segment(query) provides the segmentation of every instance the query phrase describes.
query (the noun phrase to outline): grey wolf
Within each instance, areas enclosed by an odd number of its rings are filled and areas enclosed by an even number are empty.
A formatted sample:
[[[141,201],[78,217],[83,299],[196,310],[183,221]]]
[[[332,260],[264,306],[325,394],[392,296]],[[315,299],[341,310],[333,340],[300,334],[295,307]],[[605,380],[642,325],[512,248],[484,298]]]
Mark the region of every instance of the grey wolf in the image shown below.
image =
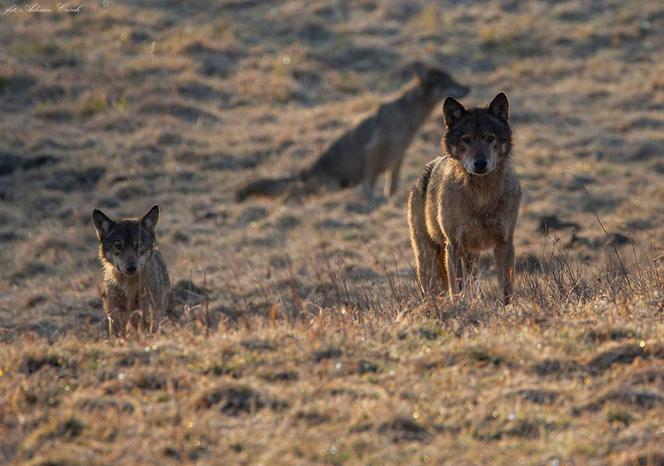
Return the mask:
[[[509,103],[505,93],[499,93],[486,108],[467,108],[449,96],[443,106],[446,130],[442,141],[446,156],[438,158],[428,164],[410,193],[408,203],[408,220],[412,245],[415,255],[418,280],[423,293],[437,295],[448,291],[452,294],[459,293],[470,276],[475,272],[479,252],[492,247],[495,258],[498,281],[504,304],[508,304],[513,293],[514,253],[513,238],[521,197],[521,187],[511,164],[512,134],[508,118]]]
[[[130,323],[136,328],[140,326],[147,331],[154,331],[165,314],[168,304],[170,281],[166,265],[157,244],[155,230],[159,217],[159,207],[155,205],[141,218],[126,218],[115,221],[96,208],[92,214],[92,219],[99,241],[99,256],[103,270],[103,285],[102,296],[103,308],[108,318],[110,335],[121,335]]]
[[[436,104],[447,95],[462,97],[470,90],[456,81],[446,71],[426,66],[419,62],[414,65],[416,77],[400,90],[397,97],[382,104],[375,113],[361,120],[359,124],[345,132],[322,153],[313,165],[296,176],[274,179],[263,179],[251,183],[237,192],[236,199],[241,201],[251,196],[275,197],[285,192],[298,182],[306,193],[316,192],[323,187],[331,189],[342,189],[362,184],[363,193],[369,198],[373,197],[374,186],[380,174],[386,173],[384,193],[386,197],[394,194],[398,187],[400,169],[406,151],[418,130],[426,120]]]

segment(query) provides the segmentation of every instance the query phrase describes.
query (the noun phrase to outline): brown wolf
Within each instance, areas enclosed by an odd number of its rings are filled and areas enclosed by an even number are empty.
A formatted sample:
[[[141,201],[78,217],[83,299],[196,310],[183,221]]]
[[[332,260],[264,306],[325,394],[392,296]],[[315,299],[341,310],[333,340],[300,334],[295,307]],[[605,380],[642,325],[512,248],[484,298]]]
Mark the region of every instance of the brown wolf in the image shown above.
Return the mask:
[[[166,265],[156,243],[155,229],[159,216],[159,207],[155,204],[141,219],[131,218],[113,221],[98,209],[93,210],[92,219],[99,241],[99,255],[103,269],[103,285],[102,298],[104,310],[108,317],[110,335],[120,335],[126,328],[129,322],[135,327],[142,326],[145,330],[153,331],[164,316],[168,305],[170,282]]]
[[[448,290],[454,293],[460,292],[468,276],[475,271],[479,252],[493,247],[499,284],[505,304],[509,303],[513,290],[514,251],[513,237],[521,196],[521,189],[511,162],[512,137],[508,117],[508,101],[506,95],[500,92],[486,108],[466,108],[452,98],[446,98],[443,107],[446,129],[443,144],[447,155],[429,163],[411,191],[408,203],[408,219],[412,244],[416,260],[418,281],[424,294],[438,294]]]
[[[365,118],[356,126],[347,131],[324,151],[313,165],[297,176],[274,179],[262,179],[251,183],[237,192],[236,199],[241,201],[251,196],[262,196],[275,197],[285,192],[299,182],[306,193],[312,193],[323,187],[334,189],[346,188],[362,184],[364,195],[372,197],[375,183],[380,174],[387,173],[384,192],[386,196],[393,195],[398,186],[400,168],[406,151],[417,131],[427,119],[433,107],[447,95],[462,97],[468,93],[468,88],[458,83],[444,71],[416,63],[414,67],[417,77],[405,86],[397,97],[381,105],[375,113]]]

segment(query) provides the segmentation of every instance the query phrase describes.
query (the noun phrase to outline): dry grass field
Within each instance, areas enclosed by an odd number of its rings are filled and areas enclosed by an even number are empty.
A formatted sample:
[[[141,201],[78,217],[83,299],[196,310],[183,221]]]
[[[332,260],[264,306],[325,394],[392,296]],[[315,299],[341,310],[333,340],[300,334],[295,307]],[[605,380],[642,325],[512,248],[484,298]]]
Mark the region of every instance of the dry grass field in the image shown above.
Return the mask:
[[[39,3],[50,11],[0,9],[0,463],[45,465],[150,464],[431,464],[664,465],[664,58],[664,5],[656,1],[496,1],[360,0],[267,1],[82,0],[80,13],[58,12],[54,1]],[[509,95],[515,140],[514,161],[525,193],[516,234],[517,265],[516,298],[507,308],[498,304],[492,256],[483,257],[481,277],[461,299],[424,300],[417,289],[405,216],[407,191],[424,165],[441,151],[442,113],[439,105],[409,148],[398,195],[366,202],[357,188],[303,199],[234,201],[234,191],[257,177],[293,174],[313,161],[334,138],[410,80],[409,64],[419,59],[440,65],[471,90],[464,104],[484,103],[502,89]],[[156,202],[162,208],[157,232],[174,284],[175,315],[157,335],[133,334],[124,339],[106,339],[96,239],[89,215],[95,206],[114,216],[140,214]]]

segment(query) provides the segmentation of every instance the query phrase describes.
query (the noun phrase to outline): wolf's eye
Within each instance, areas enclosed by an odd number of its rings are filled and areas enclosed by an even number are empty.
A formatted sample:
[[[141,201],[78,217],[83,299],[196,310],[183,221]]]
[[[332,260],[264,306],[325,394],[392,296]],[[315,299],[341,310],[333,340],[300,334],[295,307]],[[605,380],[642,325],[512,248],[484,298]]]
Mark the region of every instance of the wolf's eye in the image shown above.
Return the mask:
[[[495,136],[492,134],[490,134],[486,136],[486,141],[489,143],[493,142],[495,140]]]
[[[113,248],[116,250],[120,250],[122,248],[122,244],[118,241],[115,241],[113,244]]]
[[[463,135],[461,139],[464,144],[469,144],[473,141],[472,140],[471,136],[466,134],[467,135]]]

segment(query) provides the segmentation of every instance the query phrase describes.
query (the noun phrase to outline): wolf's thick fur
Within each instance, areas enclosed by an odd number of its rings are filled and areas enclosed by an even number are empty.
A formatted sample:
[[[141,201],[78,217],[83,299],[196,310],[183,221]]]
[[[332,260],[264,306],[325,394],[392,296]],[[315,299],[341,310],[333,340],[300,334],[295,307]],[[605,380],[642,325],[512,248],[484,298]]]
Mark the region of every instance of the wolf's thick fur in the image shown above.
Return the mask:
[[[365,118],[356,126],[346,132],[323,152],[315,163],[297,177],[274,179],[264,179],[251,183],[237,192],[236,199],[243,200],[251,196],[262,196],[273,197],[284,193],[298,180],[306,193],[314,192],[323,187],[334,189],[345,188],[362,184],[366,197],[372,197],[376,180],[380,174],[387,173],[384,192],[386,196],[394,194],[398,186],[400,168],[406,151],[417,131],[426,120],[434,106],[446,95],[461,97],[467,94],[468,88],[459,84],[449,75],[443,71],[433,68],[428,68],[418,62],[415,66],[417,77],[402,89],[397,97],[381,105],[375,113]]]
[[[418,281],[424,293],[436,295],[449,290],[453,293],[459,293],[468,277],[475,271],[479,254],[484,249],[493,248],[498,279],[504,303],[508,303],[513,292],[514,247],[513,238],[521,196],[521,189],[511,162],[511,131],[508,121],[508,100],[501,92],[488,107],[467,109],[451,97],[445,100],[444,113],[447,129],[443,140],[447,155],[429,163],[411,191],[408,203],[408,218],[411,240],[415,255]]]
[[[120,335],[130,322],[134,327],[141,325],[146,331],[154,331],[166,313],[170,288],[170,281],[166,265],[156,243],[155,229],[159,216],[159,207],[155,205],[140,219],[132,218],[113,221],[99,210],[95,209],[92,215],[93,224],[96,230],[99,241],[99,255],[103,269],[103,285],[102,298],[104,310],[108,317],[110,335]]]

